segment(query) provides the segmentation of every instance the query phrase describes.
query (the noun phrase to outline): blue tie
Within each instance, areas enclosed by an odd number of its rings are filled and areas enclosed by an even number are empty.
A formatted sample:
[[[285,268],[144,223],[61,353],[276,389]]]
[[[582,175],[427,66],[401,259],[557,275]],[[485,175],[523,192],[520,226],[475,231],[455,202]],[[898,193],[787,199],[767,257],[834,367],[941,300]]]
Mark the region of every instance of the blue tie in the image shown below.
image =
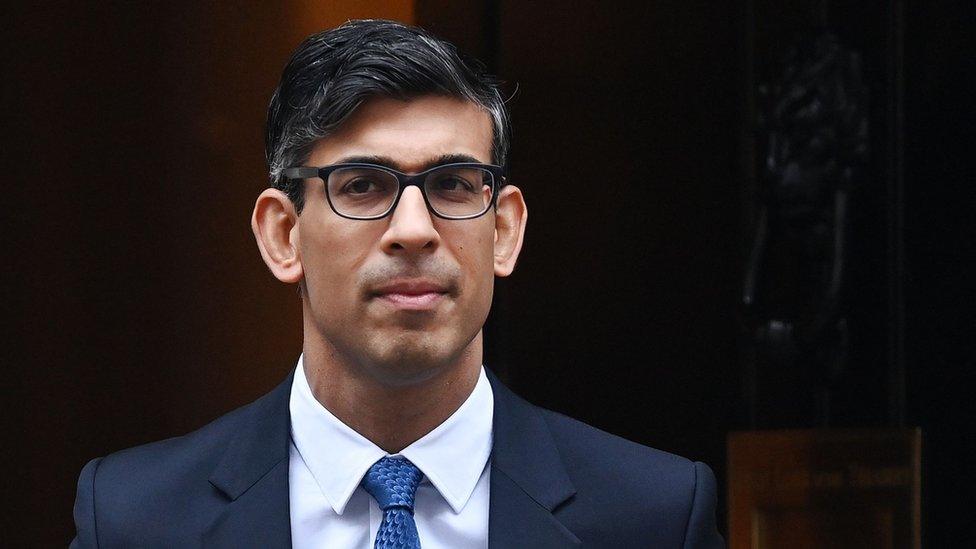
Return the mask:
[[[414,517],[414,504],[415,494],[423,473],[412,463],[404,457],[384,457],[371,466],[361,483],[362,487],[376,500],[384,514],[376,536],[374,549],[420,549],[420,544]]]

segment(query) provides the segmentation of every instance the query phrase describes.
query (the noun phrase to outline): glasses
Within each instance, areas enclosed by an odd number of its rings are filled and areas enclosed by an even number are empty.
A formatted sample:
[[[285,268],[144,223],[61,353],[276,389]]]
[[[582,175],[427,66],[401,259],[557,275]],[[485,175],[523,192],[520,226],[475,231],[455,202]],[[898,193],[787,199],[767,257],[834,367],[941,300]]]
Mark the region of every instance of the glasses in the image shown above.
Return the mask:
[[[383,218],[395,209],[405,188],[412,185],[419,188],[429,210],[437,217],[455,220],[476,218],[486,213],[495,203],[498,188],[504,185],[503,169],[499,166],[476,163],[456,163],[441,165],[413,175],[406,174],[383,166],[363,163],[346,163],[320,167],[294,167],[283,170],[282,175],[289,179],[318,178],[325,182],[326,197],[336,215],[349,219],[370,220]]]

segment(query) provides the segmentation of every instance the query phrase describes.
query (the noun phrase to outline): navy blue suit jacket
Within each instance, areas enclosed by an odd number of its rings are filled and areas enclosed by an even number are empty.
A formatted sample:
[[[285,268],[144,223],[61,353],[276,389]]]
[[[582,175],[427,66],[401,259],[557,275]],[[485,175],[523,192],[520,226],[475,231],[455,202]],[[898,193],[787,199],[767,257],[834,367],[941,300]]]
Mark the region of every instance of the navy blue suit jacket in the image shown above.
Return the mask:
[[[715,523],[716,483],[708,466],[633,443],[553,412],[533,406],[512,393],[489,372],[495,400],[489,500],[489,545],[493,548],[605,547],[716,548],[724,546]],[[77,534],[70,547],[290,547],[290,525],[288,480],[290,427],[289,398],[293,374],[270,393],[190,434],[118,452],[89,462],[81,472],[74,511]]]

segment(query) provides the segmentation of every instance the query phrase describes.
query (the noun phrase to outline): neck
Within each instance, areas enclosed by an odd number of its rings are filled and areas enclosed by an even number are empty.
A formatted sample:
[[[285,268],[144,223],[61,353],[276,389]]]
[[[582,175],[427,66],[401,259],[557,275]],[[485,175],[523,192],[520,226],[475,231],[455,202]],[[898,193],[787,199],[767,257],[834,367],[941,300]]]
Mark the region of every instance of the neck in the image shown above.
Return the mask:
[[[419,381],[407,384],[394,384],[384,383],[368,374],[370,369],[343,356],[327,342],[306,337],[303,347],[303,361],[305,374],[313,394],[320,403],[342,422],[368,439],[388,453],[395,454],[425,435],[442,423],[459,408],[472,392],[480,375],[482,351],[482,335],[480,331],[455,362],[431,370],[432,374]]]

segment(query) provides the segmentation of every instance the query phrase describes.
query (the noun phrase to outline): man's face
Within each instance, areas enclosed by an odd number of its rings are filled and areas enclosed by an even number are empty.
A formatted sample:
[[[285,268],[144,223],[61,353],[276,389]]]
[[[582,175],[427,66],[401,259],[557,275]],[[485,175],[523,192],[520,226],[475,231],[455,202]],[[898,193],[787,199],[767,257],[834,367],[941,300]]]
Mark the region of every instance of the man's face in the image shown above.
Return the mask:
[[[425,379],[471,353],[480,353],[480,341],[474,342],[488,314],[493,293],[495,228],[496,218],[493,210],[476,219],[448,220],[430,215],[418,186],[407,187],[394,212],[380,220],[349,220],[336,215],[327,202],[323,182],[315,178],[306,182],[304,210],[298,219],[298,247],[306,288],[304,304],[306,339],[318,336],[327,352],[336,352],[339,359],[360,369],[360,373],[392,385]],[[370,99],[356,110],[335,133],[317,142],[305,166],[321,166],[368,159],[406,173],[421,172],[449,158],[491,163],[492,127],[488,114],[474,103],[454,98],[427,96],[407,101],[384,98]]]

